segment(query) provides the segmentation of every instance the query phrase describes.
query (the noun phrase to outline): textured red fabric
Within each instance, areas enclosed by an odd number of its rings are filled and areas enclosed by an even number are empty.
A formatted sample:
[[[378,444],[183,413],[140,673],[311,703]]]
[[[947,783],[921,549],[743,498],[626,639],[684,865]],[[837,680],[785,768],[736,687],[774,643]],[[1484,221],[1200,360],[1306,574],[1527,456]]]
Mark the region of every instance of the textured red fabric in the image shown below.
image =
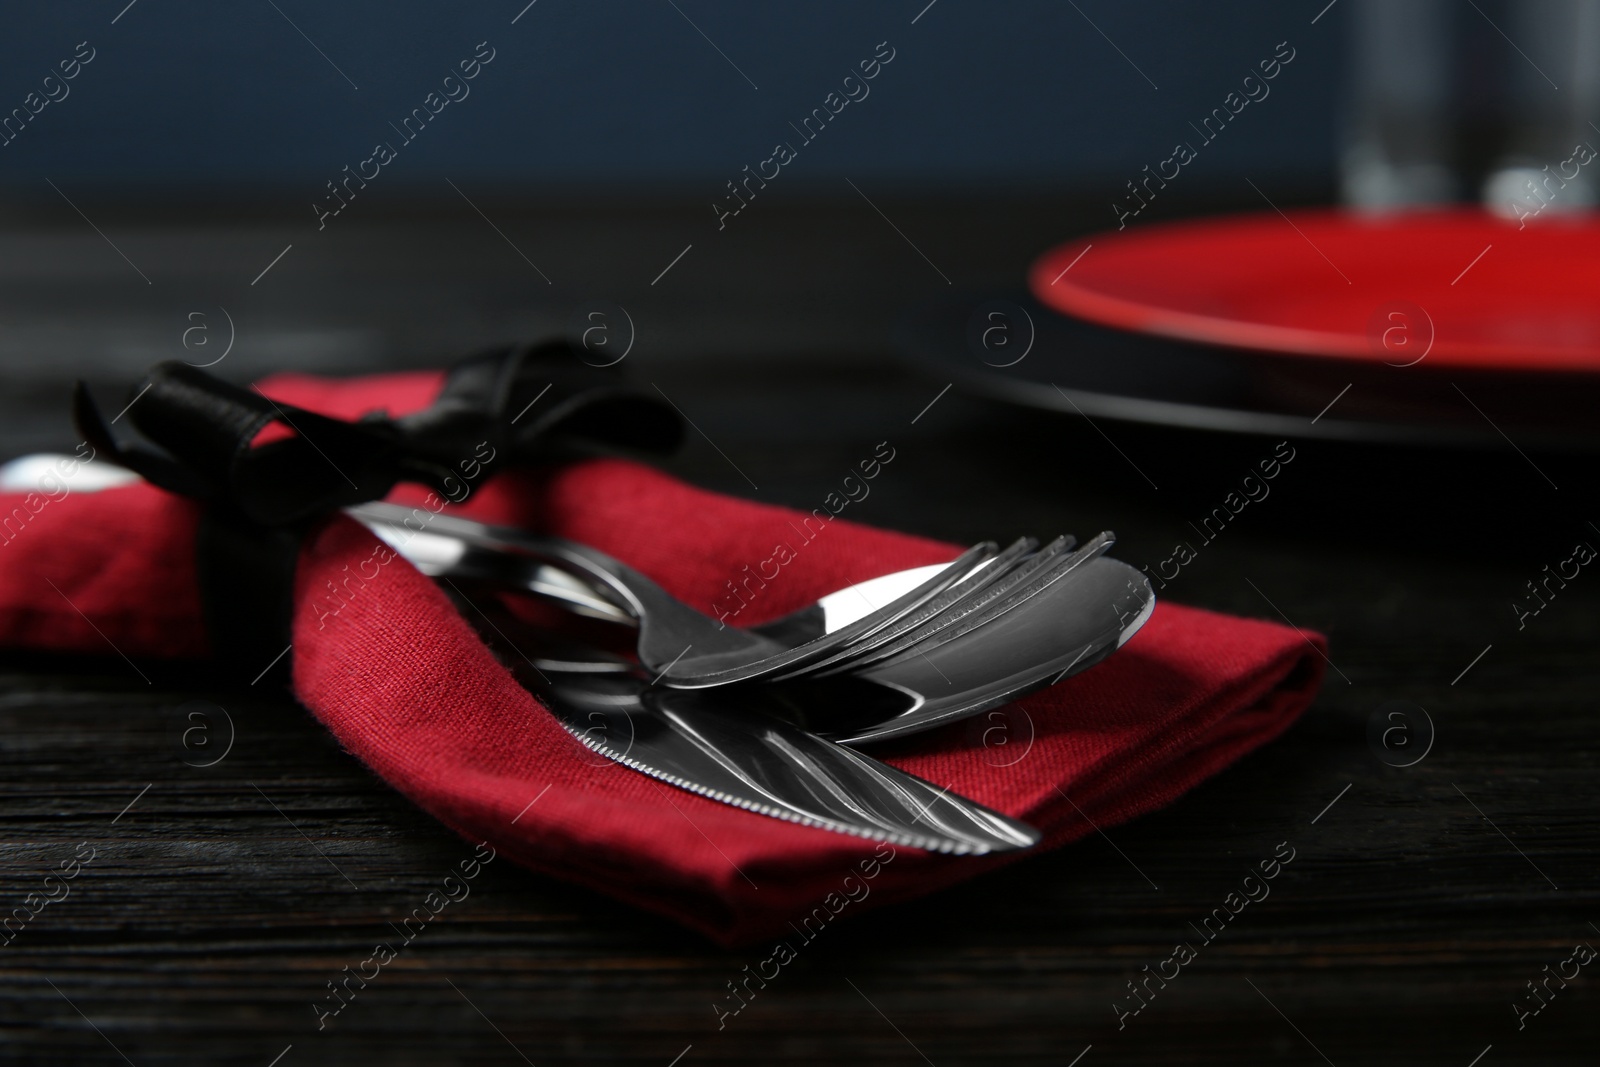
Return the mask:
[[[776,935],[824,901],[881,846],[749,813],[676,789],[596,757],[565,732],[499,664],[433,583],[398,558],[338,601],[325,594],[353,573],[372,574],[378,542],[355,522],[339,516],[308,538],[297,567],[293,665],[294,693],[348,749],[411,800],[465,836],[490,843],[525,866],[670,916],[728,945]],[[1273,623],[1229,617],[1162,602],[1143,629],[1107,662],[1022,701],[1011,712],[1011,744],[1032,747],[1001,750],[983,744],[984,720],[951,726],[875,753],[897,766],[1039,827],[1049,849],[1162,806],[1285,729],[1314,697],[1324,663],[1300,633]],[[0,557],[0,644],[157,658],[206,655],[193,561],[196,505],[141,484],[54,500],[0,494],[0,519],[11,518]],[[635,462],[594,460],[540,473],[515,473],[474,485],[459,513],[577,538],[629,562],[689,603],[707,610],[740,568],[768,558],[777,542],[796,542],[797,512],[705,492]],[[781,615],[845,584],[901,568],[950,560],[955,546],[834,520],[792,559],[736,619],[741,626]],[[426,406],[442,380],[437,374],[405,374],[342,382],[286,375],[262,384],[275,398],[342,418],[381,408],[398,415]],[[922,895],[1018,857],[945,857],[901,847],[852,911]],[[419,502],[423,494],[407,489],[394,498]]]

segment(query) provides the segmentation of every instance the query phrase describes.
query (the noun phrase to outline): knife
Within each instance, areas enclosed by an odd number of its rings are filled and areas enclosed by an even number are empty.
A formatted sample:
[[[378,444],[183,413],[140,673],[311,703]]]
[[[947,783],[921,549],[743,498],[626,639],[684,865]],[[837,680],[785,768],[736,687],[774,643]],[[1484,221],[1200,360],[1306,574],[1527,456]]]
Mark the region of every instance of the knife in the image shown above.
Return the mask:
[[[802,728],[796,708],[817,699],[804,690],[773,683],[700,690],[655,688],[630,662],[560,639],[510,615],[489,592],[470,598],[453,582],[445,590],[466,603],[465,617],[488,623],[479,632],[510,670],[578,741],[606,758],[677,787],[763,815],[877,841],[957,855],[974,855],[1030,848],[1042,838],[1035,828]]]
[[[1029,848],[1041,839],[1033,828],[845,746],[824,739],[760,707],[760,695],[735,688],[711,690],[660,690],[633,673],[546,673],[536,692],[564,728],[594,751],[625,766],[703,796],[775,818],[875,840],[951,854],[980,854]]]

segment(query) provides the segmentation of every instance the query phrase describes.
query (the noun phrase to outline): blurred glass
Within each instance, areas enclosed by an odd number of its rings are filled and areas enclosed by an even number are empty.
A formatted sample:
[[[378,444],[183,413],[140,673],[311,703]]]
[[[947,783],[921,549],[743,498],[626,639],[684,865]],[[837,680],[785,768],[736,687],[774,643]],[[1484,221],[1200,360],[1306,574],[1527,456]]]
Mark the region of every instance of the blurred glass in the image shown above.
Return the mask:
[[[1444,0],[1357,0],[1352,17],[1354,39],[1351,58],[1352,97],[1344,151],[1341,156],[1341,186],[1345,202],[1355,207],[1379,211],[1450,202],[1458,195],[1454,164],[1454,118],[1451,105],[1455,7]]]
[[[1506,33],[1526,54],[1525,61],[1511,63],[1507,91],[1511,121],[1503,154],[1483,185],[1484,206],[1507,217],[1521,218],[1593,208],[1597,198],[1593,160],[1600,133],[1592,124],[1600,97],[1600,0],[1525,0],[1511,5]]]
[[[1594,122],[1600,111],[1600,0],[1385,0],[1354,0],[1351,87],[1340,174],[1342,199],[1357,209],[1383,211],[1446,204],[1470,194],[1473,181],[1481,176],[1479,194],[1486,209],[1517,220],[1592,208],[1600,197],[1593,166],[1600,133]]]

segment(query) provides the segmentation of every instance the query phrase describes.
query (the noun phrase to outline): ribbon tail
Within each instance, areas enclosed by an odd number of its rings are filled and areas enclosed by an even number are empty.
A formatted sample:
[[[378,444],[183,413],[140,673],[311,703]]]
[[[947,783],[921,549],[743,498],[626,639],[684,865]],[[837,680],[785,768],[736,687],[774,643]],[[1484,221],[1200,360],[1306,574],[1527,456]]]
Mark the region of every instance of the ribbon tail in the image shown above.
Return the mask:
[[[95,450],[96,458],[102,458],[133,471],[152,483],[171,492],[200,499],[210,499],[212,494],[206,481],[167,454],[140,444],[124,445],[116,439],[111,427],[95,402],[85,382],[79,379],[74,388],[72,411],[74,424],[87,443]]]

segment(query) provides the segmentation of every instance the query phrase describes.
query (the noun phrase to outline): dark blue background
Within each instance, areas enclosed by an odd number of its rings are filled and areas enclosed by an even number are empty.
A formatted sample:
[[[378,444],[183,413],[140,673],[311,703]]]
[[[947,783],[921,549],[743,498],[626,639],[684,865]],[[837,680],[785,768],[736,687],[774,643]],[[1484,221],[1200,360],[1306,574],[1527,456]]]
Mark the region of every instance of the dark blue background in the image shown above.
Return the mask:
[[[927,0],[774,5],[698,0],[610,2],[540,0],[511,26],[526,0],[471,4],[277,1],[283,15],[268,1],[139,0],[112,26],[126,0],[12,7],[0,38],[0,110],[8,112],[84,39],[99,53],[60,103],[50,104],[0,156],[0,181],[15,197],[48,190],[46,176],[65,188],[167,198],[260,195],[309,207],[326,181],[368,154],[483,39],[498,51],[464,102],[450,105],[379,179],[387,193],[454,197],[443,178],[474,190],[530,191],[606,188],[715,197],[745,163],[755,164],[881,40],[898,50],[864,102],[850,105],[781,178],[794,191],[849,192],[842,179],[914,192],[1007,187],[1106,192],[1108,202],[1143,165],[1157,162],[1280,41],[1289,40],[1298,57],[1181,179],[1192,184],[1325,180],[1332,166],[1345,28],[1338,7],[1310,25],[1327,0],[1077,2],[940,0],[911,24]],[[756,90],[684,19],[686,14],[759,86]],[[286,13],[360,89],[351,86],[285,19]]]

